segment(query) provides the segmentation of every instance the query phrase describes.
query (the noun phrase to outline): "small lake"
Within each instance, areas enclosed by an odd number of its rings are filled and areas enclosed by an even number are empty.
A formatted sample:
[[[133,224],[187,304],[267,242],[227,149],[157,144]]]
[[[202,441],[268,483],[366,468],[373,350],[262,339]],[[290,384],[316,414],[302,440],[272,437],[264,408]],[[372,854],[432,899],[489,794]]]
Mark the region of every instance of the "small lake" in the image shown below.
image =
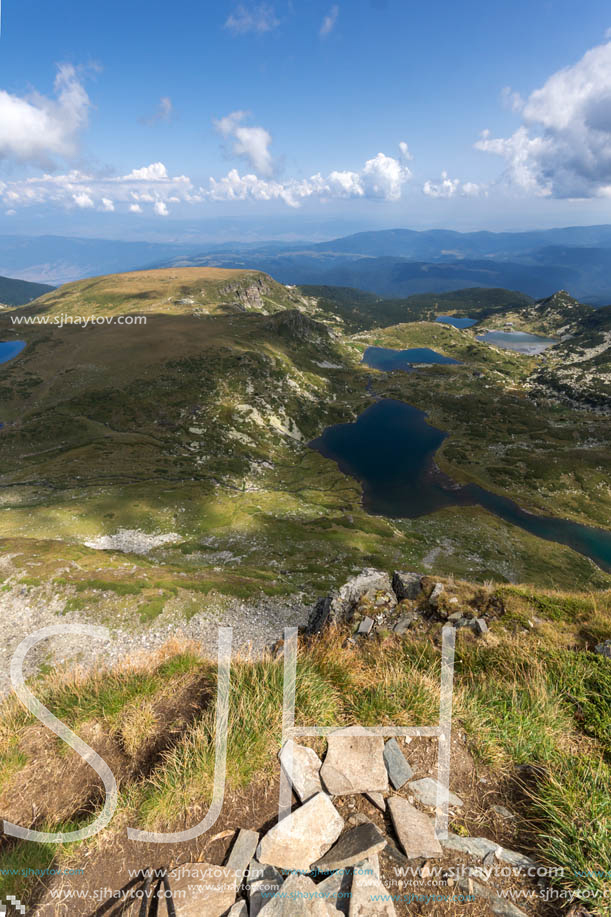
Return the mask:
[[[541,353],[558,342],[557,339],[515,331],[511,332],[507,331],[491,331],[477,336],[477,340],[502,348],[529,355],[536,355]]]
[[[451,325],[459,329],[463,329],[468,328],[476,324],[478,320],[467,317],[461,318],[453,316],[439,316],[434,320],[437,322]]]
[[[0,342],[0,364],[7,362],[19,354],[25,347],[26,343],[22,341],[13,341],[9,342]]]
[[[611,571],[611,532],[579,524],[557,517],[538,516],[522,509],[512,501],[475,485],[459,486],[437,469],[433,461],[435,453],[447,435],[426,422],[425,413],[405,403],[391,399],[383,399],[367,408],[355,422],[328,427],[321,436],[310,443],[310,447],[337,463],[341,471],[359,480],[363,486],[363,505],[368,512],[393,518],[412,518],[428,514],[445,507],[479,505],[506,521],[544,539],[566,545],[590,558],[604,570]]]
[[[398,350],[381,347],[370,346],[364,352],[362,362],[371,368],[383,371],[401,370],[410,371],[413,364],[452,364],[457,365],[459,361],[445,356],[427,348],[410,348],[403,350]]]

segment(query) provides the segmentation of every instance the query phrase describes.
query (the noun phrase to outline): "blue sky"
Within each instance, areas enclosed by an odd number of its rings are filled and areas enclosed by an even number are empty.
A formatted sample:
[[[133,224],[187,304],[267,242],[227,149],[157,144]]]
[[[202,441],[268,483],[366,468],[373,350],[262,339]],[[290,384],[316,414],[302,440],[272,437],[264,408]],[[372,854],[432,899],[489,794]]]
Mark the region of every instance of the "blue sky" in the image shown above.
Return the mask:
[[[331,227],[435,226],[494,229],[611,221],[611,14],[607,3],[558,0],[513,3],[377,0],[210,3],[187,0],[153,4],[135,0],[84,3],[73,0],[3,0],[0,48],[0,232],[70,231],[87,234],[177,238],[217,219],[232,227],[255,226],[262,236],[333,234]]]

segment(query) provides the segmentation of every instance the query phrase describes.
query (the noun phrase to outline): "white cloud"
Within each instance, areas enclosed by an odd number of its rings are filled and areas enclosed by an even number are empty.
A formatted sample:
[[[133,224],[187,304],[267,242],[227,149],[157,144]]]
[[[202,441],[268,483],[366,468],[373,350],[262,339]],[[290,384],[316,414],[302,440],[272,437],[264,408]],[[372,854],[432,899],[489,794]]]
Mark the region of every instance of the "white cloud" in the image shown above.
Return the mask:
[[[23,98],[0,89],[0,158],[12,158],[22,162],[32,163],[48,168],[54,167],[56,158],[72,158],[76,153],[79,132],[87,125],[90,100],[73,66],[67,64],[59,66],[54,85],[55,99],[35,93]]]
[[[327,37],[333,30],[338,20],[340,10],[338,5],[334,4],[324,18],[320,28],[320,37],[323,38]]]
[[[167,206],[163,201],[157,201],[154,205],[154,211],[157,215],[162,216],[167,216],[169,213]]]
[[[272,6],[264,3],[254,6],[248,6],[241,3],[225,22],[225,27],[235,34],[255,33],[260,34],[271,31],[277,27],[280,23]]]
[[[150,117],[141,119],[147,126],[152,126],[158,122],[163,121],[168,121],[171,119],[173,111],[173,105],[172,100],[168,97],[161,97],[157,109]]]
[[[94,203],[92,199],[88,193],[84,192],[82,192],[73,195],[74,202],[79,208],[83,209],[94,208]]]
[[[510,137],[494,138],[485,130],[476,145],[477,149],[499,155],[507,161],[505,180],[513,187],[542,196],[562,198],[587,198],[607,195],[611,189],[611,41],[590,50],[575,64],[553,74],[542,87],[534,91],[520,106],[522,124]]]
[[[110,198],[103,197],[101,200],[101,207],[103,211],[110,212],[114,212],[115,208],[114,202]]]
[[[482,193],[482,187],[478,184],[471,182],[463,182],[459,179],[451,179],[446,171],[442,171],[440,182],[434,182],[428,179],[424,184],[422,190],[425,195],[434,198],[442,198],[449,199],[457,195],[464,196],[476,196]]]
[[[231,150],[234,155],[247,159],[256,172],[265,176],[269,176],[275,171],[270,149],[272,138],[268,131],[259,126],[245,126],[241,123],[249,115],[245,111],[236,111],[215,122],[215,126],[221,135],[232,140]]]
[[[133,204],[129,206],[129,211],[133,213],[142,213],[142,207],[138,204]]]
[[[125,180],[148,181],[162,181],[168,178],[167,169],[164,164],[159,161],[148,166],[138,169],[131,170],[133,171],[125,176]]]

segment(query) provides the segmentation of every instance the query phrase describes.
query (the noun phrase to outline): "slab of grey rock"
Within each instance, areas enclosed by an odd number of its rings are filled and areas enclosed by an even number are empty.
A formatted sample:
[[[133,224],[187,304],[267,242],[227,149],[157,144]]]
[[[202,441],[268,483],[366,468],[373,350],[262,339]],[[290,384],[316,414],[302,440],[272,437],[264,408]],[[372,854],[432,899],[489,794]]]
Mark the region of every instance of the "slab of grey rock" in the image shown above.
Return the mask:
[[[417,619],[418,616],[415,614],[409,614],[401,617],[396,624],[394,628],[394,632],[399,635],[403,635],[407,633]]]
[[[247,871],[251,861],[254,856],[259,840],[259,836],[258,832],[246,829],[240,829],[227,860],[226,867],[235,872],[237,884],[238,888],[246,876]]]
[[[611,659],[611,640],[607,640],[599,644],[595,647],[595,652],[606,657]]]
[[[386,801],[384,797],[381,793],[372,793],[368,792],[364,794],[369,800],[372,804],[382,812],[386,812]]]
[[[476,633],[480,635],[484,635],[488,632],[489,628],[484,618],[476,618],[472,623],[472,628]]]
[[[319,860],[312,866],[320,872],[328,872],[348,868],[381,851],[386,845],[386,838],[372,822],[366,822],[344,833],[334,846]]]
[[[284,883],[280,894],[278,894],[264,905],[260,912],[260,917],[329,917],[329,911],[326,903],[320,898],[316,897],[317,889],[312,879],[305,875],[291,874]]]
[[[444,591],[444,585],[438,581],[434,586],[434,587],[428,600],[430,607],[437,608],[439,604],[439,600]]]
[[[399,841],[408,859],[441,857],[443,851],[435,833],[434,821],[430,817],[416,809],[404,798],[397,796],[392,796],[387,801],[393,825]]]
[[[358,630],[358,634],[364,635],[368,635],[372,631],[374,624],[374,620],[370,617],[366,615],[360,623]]]
[[[497,917],[527,917],[524,911],[515,906],[512,902],[500,896],[493,890],[470,878],[459,878],[456,883],[456,888],[465,894],[473,895],[480,898],[485,899],[493,914]]]
[[[409,783],[408,785],[409,789],[420,803],[424,805],[437,807],[438,790],[443,788],[435,778],[426,777]],[[450,792],[449,795],[449,806],[459,807],[463,805],[463,801],[456,795]]]
[[[390,894],[372,868],[354,869],[350,902],[349,917],[396,917],[396,911],[392,900],[383,900]]]
[[[386,742],[383,755],[388,774],[390,781],[395,789],[399,789],[409,780],[413,777],[413,772],[405,757],[395,737]]]
[[[366,733],[364,729],[357,727],[350,727],[332,732],[328,737],[328,750],[320,774],[322,781],[329,793],[336,796],[356,794],[368,792],[387,792],[389,787],[387,772],[383,757],[384,745],[384,737]]]
[[[507,808],[501,805],[492,805],[492,811],[500,817],[506,819],[514,819],[516,816]]]
[[[182,865],[169,873],[169,880],[174,893],[177,917],[201,917],[202,913],[209,917],[221,917],[234,905],[236,897],[235,873],[229,869],[201,862],[196,862]]]
[[[536,861],[524,854],[509,850],[498,844],[484,837],[464,837],[450,833],[447,838],[440,840],[441,844],[444,848],[463,853],[476,858],[483,859],[491,853],[500,861],[516,867],[536,867]]]
[[[308,747],[297,744],[293,740],[289,740],[283,747],[279,757],[283,770],[288,776],[294,790],[301,802],[305,802],[313,796],[323,791],[319,773],[322,763],[315,751]]]
[[[345,822],[333,805],[328,795],[319,793],[288,815],[268,831],[259,844],[256,858],[263,864],[269,864],[281,869],[308,872],[312,864],[321,858],[331,847],[339,837]]]
[[[249,917],[248,912],[248,908],[245,900],[241,900],[234,905],[228,913],[227,917]]]
[[[392,587],[399,601],[406,599],[414,600],[418,599],[422,590],[421,585],[422,575],[414,572],[409,572],[395,571],[392,580]]]
[[[284,879],[280,872],[271,865],[263,865],[254,858],[250,865],[248,882],[249,886],[249,909],[250,917],[257,917],[263,907],[281,887]]]
[[[339,915],[348,915],[350,903],[350,896],[352,881],[352,871],[343,869],[333,873],[317,885],[317,890],[320,894],[322,899],[326,902],[330,917],[339,917]]]

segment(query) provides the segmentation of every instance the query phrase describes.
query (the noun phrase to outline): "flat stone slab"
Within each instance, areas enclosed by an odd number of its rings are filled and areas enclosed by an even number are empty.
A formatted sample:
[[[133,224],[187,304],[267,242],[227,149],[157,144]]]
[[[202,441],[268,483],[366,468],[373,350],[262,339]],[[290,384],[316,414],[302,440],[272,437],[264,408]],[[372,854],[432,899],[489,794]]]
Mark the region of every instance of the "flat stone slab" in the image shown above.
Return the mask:
[[[424,805],[436,807],[438,804],[438,793],[440,789],[443,791],[442,785],[435,779],[427,777],[408,783],[409,789],[420,803]],[[450,806],[459,807],[463,805],[463,801],[456,795],[450,792],[448,799]]]
[[[305,875],[292,874],[287,878],[278,894],[264,905],[260,912],[260,917],[329,917],[329,911],[327,905],[323,899],[317,896],[317,889],[313,881]]]
[[[445,849],[463,853],[469,856],[483,860],[488,854],[492,853],[496,856],[502,849],[501,846],[483,837],[464,837],[450,833],[447,838],[440,840],[441,846]]]
[[[339,915],[348,915],[349,911],[351,893],[352,877],[351,871],[343,869],[333,873],[317,885],[317,890],[320,895],[322,900],[326,902],[329,915],[329,917],[339,917]]]
[[[326,872],[348,868],[377,853],[386,846],[386,838],[372,822],[366,822],[350,830],[340,837],[337,843],[319,860],[312,866],[321,872]]]
[[[443,851],[435,833],[434,821],[428,816],[418,810],[402,797],[392,796],[387,800],[393,825],[399,841],[408,859],[423,858],[434,858],[442,856]]]
[[[263,865],[254,858],[250,865],[248,882],[249,888],[249,909],[250,917],[257,917],[263,907],[281,887],[284,878],[275,867],[268,865]]]
[[[258,847],[257,858],[262,864],[269,864],[281,869],[308,872],[312,864],[321,858],[331,847],[339,837],[344,826],[344,821],[333,805],[328,795],[320,793],[288,815],[271,829],[262,839]]]
[[[404,755],[396,739],[392,738],[385,743],[383,755],[390,781],[395,789],[399,789],[409,780],[413,777],[413,772]]]
[[[249,917],[247,904],[243,899],[241,901],[235,904],[229,912],[228,917]]]
[[[372,867],[368,864],[363,864],[363,868],[355,868],[352,885],[349,913],[349,917],[396,917],[396,911],[392,900],[384,900],[391,892],[384,886]]]
[[[492,913],[498,917],[527,917],[526,913],[520,909],[507,899],[503,898],[491,889],[480,883],[470,878],[459,878],[455,887],[463,893],[476,896],[485,899]]]
[[[251,861],[254,856],[259,840],[259,836],[258,832],[247,829],[240,829],[227,860],[226,867],[234,872],[238,888],[244,879]]]
[[[323,782],[329,793],[336,796],[358,794],[368,792],[386,792],[389,788],[387,772],[383,757],[384,745],[384,737],[370,734],[360,727],[349,727],[332,733],[328,737],[328,750],[320,774]]]
[[[290,739],[283,747],[279,757],[283,769],[301,802],[305,802],[313,796],[323,791],[323,787],[320,778],[321,760],[313,749],[298,744]]]
[[[230,869],[209,864],[196,862],[182,865],[171,871],[168,876],[174,896],[177,917],[200,917],[203,913],[208,917],[221,917],[234,905],[236,898],[236,886],[235,873]]]
[[[366,615],[361,622],[358,629],[358,634],[364,635],[368,635],[372,630],[374,626],[374,620],[370,617]]]
[[[377,808],[382,812],[386,812],[386,801],[384,797],[381,793],[371,793],[369,792],[364,794],[373,805]]]

